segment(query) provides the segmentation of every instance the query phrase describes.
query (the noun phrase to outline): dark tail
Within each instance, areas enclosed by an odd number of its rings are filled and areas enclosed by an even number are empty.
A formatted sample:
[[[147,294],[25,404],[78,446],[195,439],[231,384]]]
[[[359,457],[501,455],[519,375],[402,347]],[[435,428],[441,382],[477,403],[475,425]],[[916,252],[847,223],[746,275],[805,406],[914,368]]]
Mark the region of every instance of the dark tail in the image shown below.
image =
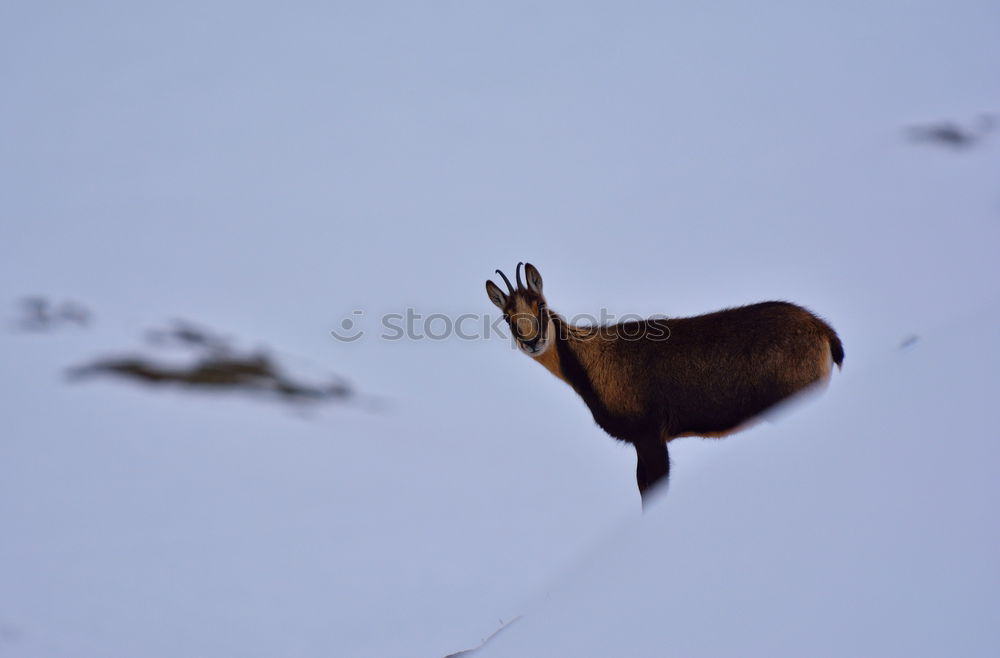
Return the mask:
[[[828,337],[832,358],[834,363],[840,368],[841,367],[845,356],[843,346],[838,336],[834,330],[830,327]]]

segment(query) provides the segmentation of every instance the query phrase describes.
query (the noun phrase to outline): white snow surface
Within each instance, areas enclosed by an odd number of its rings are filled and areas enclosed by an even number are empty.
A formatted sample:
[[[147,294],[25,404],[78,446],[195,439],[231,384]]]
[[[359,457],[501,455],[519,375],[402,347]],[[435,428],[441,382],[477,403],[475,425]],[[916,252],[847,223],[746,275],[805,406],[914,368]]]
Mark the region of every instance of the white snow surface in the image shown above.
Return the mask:
[[[1000,389],[1000,306],[994,304],[988,311],[956,319],[920,341],[836,385],[812,413],[789,416],[777,424],[749,432],[674,491],[661,492],[642,519],[624,523],[584,560],[557,580],[522,618],[503,631],[476,656],[687,656],[996,656],[1000,647],[1000,526],[997,522],[999,437],[991,422]]]
[[[525,615],[481,650],[483,656],[997,655],[999,437],[996,423],[1000,220],[996,133],[964,151],[906,141],[908,126],[997,112],[1000,8],[995,2],[681,3],[257,3],[228,1],[58,3],[43,1],[0,3],[0,459],[0,656],[21,658],[254,657],[437,658],[476,645],[505,621]],[[772,298],[800,302],[829,320],[843,338],[848,358],[827,392],[725,441],[675,441],[670,488],[642,515],[634,478],[635,452],[602,434],[575,393],[500,339],[380,340],[381,313],[490,314],[483,281],[523,259],[540,267],[550,307],[561,313],[690,315]],[[142,331],[180,317],[293,356],[310,374],[340,373],[379,405],[341,405],[299,414],[260,400],[136,387],[109,380],[69,384],[64,368],[135,347]],[[30,294],[78,300],[96,313],[93,328],[31,335],[8,330],[17,297]],[[328,332],[362,309],[363,341],[339,343]]]

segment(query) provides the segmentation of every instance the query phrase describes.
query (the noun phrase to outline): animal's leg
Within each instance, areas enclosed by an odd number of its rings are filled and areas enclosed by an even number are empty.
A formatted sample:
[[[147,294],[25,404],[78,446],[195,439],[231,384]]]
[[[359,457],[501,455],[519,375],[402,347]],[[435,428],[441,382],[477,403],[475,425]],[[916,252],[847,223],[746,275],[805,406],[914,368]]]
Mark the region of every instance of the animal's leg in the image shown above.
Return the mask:
[[[659,483],[666,483],[669,475],[669,457],[666,444],[660,437],[645,439],[634,443],[637,454],[637,482],[644,505],[646,502],[648,493]]]
[[[636,477],[639,490],[642,496],[648,487],[648,482],[642,460],[638,456],[638,448],[637,451],[637,458]]]

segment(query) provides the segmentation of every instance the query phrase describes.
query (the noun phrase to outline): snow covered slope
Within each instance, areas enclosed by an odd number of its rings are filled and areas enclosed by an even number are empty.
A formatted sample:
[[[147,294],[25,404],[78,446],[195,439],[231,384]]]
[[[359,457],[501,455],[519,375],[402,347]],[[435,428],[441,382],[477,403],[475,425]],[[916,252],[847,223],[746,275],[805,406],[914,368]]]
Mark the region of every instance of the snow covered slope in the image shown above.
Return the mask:
[[[870,369],[844,373],[812,413],[790,416],[729,443],[725,456],[701,467],[699,475],[658,500],[640,521],[629,523],[543,595],[537,606],[483,649],[481,656],[661,657],[666,656],[996,656],[1000,651],[1000,435],[995,418],[1000,390],[1000,305],[987,312],[954,320]]]
[[[566,609],[557,591],[551,611],[528,611],[523,603],[618,527],[618,542],[593,554],[607,557],[607,594],[579,570],[580,603],[622,600],[661,607],[656,626],[635,634],[656,643],[673,622],[707,652],[715,635],[752,640],[766,612],[807,600],[767,626],[792,641],[826,599],[811,595],[827,583],[832,607],[854,592],[884,611],[871,629],[909,627],[899,640],[915,643],[960,612],[969,629],[989,608],[976,604],[996,567],[989,521],[963,522],[995,500],[995,490],[973,492],[993,462],[980,458],[993,418],[959,413],[993,397],[985,385],[953,395],[948,382],[991,372],[972,339],[941,318],[966,317],[1000,295],[996,133],[963,150],[908,139],[912,125],[997,113],[1000,5],[985,0],[786,3],[430,2],[268,4],[229,0],[0,2],[0,540],[0,655],[21,658],[289,657],[434,658],[474,645],[504,620],[527,613],[490,651],[525,640],[533,657],[556,636],[530,637],[533,626]],[[765,299],[794,300],[825,316],[845,339],[847,362],[828,394],[763,427],[725,441],[679,441],[669,496],[642,517],[634,479],[634,451],[604,436],[574,392],[497,337],[385,340],[378,335],[383,314],[459,317],[493,312],[481,286],[492,271],[521,260],[540,266],[551,308],[562,313],[687,315]],[[386,402],[380,414],[336,406],[304,419],[249,400],[142,389],[106,379],[67,385],[64,368],[134,347],[142,331],[177,317],[298,355]],[[12,301],[29,294],[79,301],[96,313],[90,330],[41,335],[8,332]],[[656,553],[650,579],[665,578],[688,594],[659,603],[660,589],[626,581],[640,551]],[[623,617],[579,615],[596,636],[606,618],[615,656],[628,646]],[[329,333],[360,312],[365,339],[344,344]],[[925,338],[882,367],[877,364],[914,332]],[[934,623],[909,628],[914,611],[941,610]],[[970,631],[954,638],[956,650],[983,637]],[[968,358],[939,365],[951,349]]]

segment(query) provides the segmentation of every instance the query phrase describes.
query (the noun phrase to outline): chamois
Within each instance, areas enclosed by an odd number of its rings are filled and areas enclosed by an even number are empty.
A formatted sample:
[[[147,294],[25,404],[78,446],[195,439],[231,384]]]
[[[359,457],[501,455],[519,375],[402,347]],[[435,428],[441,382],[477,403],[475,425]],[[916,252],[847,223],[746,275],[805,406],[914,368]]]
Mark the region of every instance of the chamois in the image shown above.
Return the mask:
[[[611,436],[634,445],[637,455],[636,481],[644,504],[653,485],[667,480],[670,468],[667,442],[685,436],[722,437],[745,428],[763,412],[796,393],[829,379],[833,363],[840,367],[845,354],[840,340],[831,326],[807,310],[789,302],[769,301],[686,318],[655,318],[594,327],[575,326],[547,308],[540,272],[530,263],[524,267],[526,282],[522,283],[520,262],[516,272],[516,290],[504,273],[496,270],[507,285],[507,293],[488,279],[485,287],[490,300],[502,310],[518,347],[575,390],[588,406],[597,424]]]

